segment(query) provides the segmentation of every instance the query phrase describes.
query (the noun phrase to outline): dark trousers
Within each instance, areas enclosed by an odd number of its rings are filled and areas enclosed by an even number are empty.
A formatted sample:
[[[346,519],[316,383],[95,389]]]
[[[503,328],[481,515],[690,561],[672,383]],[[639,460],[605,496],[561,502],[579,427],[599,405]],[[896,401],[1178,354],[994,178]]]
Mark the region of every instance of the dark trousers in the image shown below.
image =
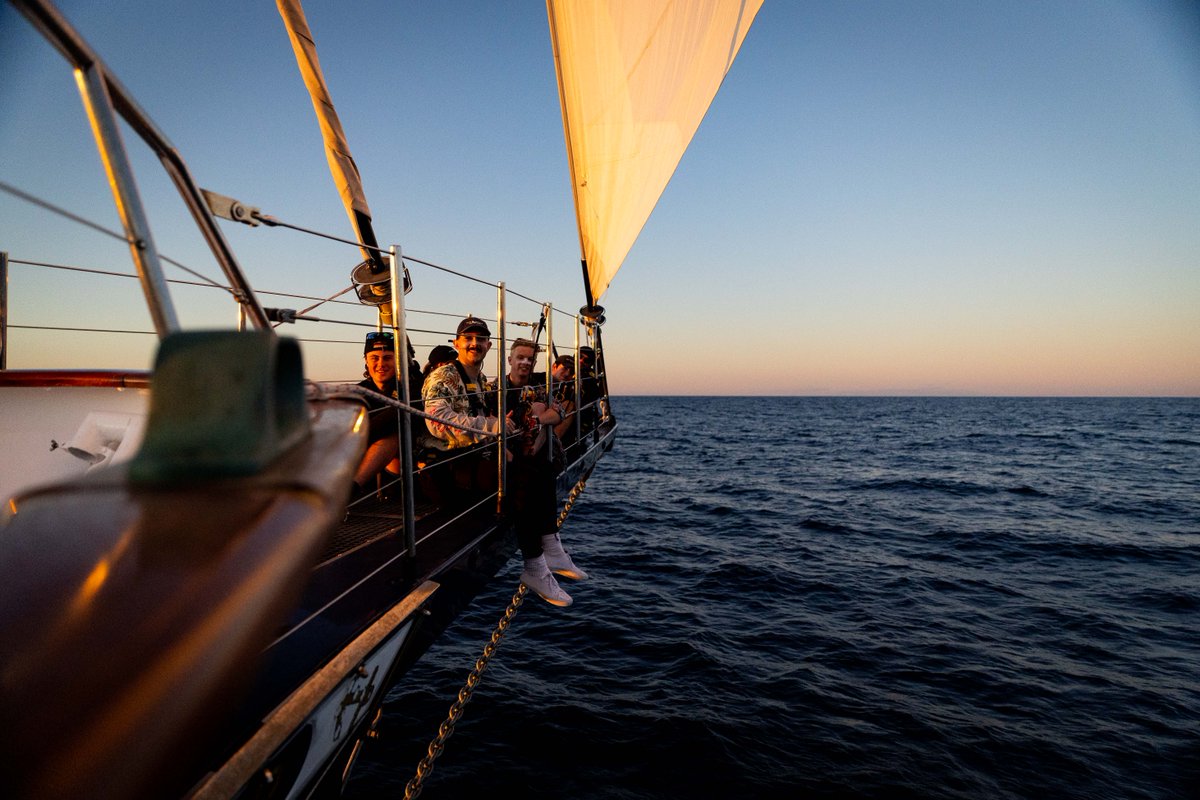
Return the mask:
[[[553,467],[543,453],[516,459],[509,466],[508,472],[509,492],[509,508],[516,530],[519,547],[525,560],[535,558],[542,554],[541,538],[545,535],[554,533],[557,528],[557,514],[556,479]]]
[[[430,448],[421,452],[420,459],[424,466],[419,477],[419,485],[424,495],[437,505],[449,507],[465,505],[482,495],[494,491],[497,484],[496,462],[493,454],[479,447],[472,449],[443,451]]]

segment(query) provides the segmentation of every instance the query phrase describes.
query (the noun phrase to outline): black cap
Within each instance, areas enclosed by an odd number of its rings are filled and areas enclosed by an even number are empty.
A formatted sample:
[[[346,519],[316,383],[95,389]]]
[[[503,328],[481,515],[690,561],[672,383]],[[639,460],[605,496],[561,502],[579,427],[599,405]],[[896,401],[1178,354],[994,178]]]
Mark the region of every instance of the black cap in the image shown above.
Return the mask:
[[[457,351],[453,348],[447,345],[437,345],[431,349],[428,360],[429,363],[436,364],[448,363],[457,359]]]
[[[466,333],[475,333],[484,335],[490,337],[491,333],[486,323],[482,319],[472,316],[468,316],[461,321],[458,325],[456,335],[462,335]]]
[[[366,334],[363,354],[365,355],[373,350],[379,349],[391,352],[394,348],[394,334],[390,331],[372,331]]]

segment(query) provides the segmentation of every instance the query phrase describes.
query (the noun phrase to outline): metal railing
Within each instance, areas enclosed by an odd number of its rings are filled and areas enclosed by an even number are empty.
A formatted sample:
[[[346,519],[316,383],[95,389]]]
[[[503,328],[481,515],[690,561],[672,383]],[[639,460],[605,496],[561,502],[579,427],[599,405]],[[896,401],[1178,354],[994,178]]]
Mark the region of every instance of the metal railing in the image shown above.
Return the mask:
[[[392,330],[401,402],[396,409],[405,537],[410,553],[415,549],[415,478],[425,467],[418,467],[418,443],[413,440],[414,401],[419,394],[409,380],[409,350],[414,335],[446,335],[442,328],[410,326],[411,314],[428,314],[457,320],[462,314],[407,309],[404,291],[388,291],[386,300],[378,304],[378,320],[366,322],[315,317],[311,312],[328,303],[360,306],[366,302],[360,290],[358,304],[337,299],[357,286],[354,281],[327,297],[263,292],[314,301],[302,311],[264,307],[250,285],[214,217],[214,196],[241,208],[237,202],[200,189],[179,153],[93,50],[55,8],[36,0],[9,0],[62,54],[76,72],[77,82],[122,223],[123,232],[111,230],[1,182],[0,188],[11,195],[127,243],[137,274],[120,273],[109,270],[10,258],[7,252],[0,253],[0,370],[11,364],[10,329],[100,331],[163,336],[181,328],[169,287],[175,284],[215,288],[228,292],[236,304],[238,329],[249,323],[266,330],[296,322]],[[103,276],[138,279],[155,330],[141,331],[94,327],[16,324],[9,310],[9,273],[12,266],[77,271]],[[150,149],[171,179],[224,275],[225,285],[157,252],[132,166],[118,129],[122,119]],[[409,287],[408,266],[425,267],[495,291],[495,372],[498,388],[504,385],[510,325],[531,327],[534,332],[530,337],[545,353],[545,398],[564,395],[552,378],[557,345],[555,318],[565,314],[549,303],[510,289],[502,282],[489,282],[433,262],[404,256],[397,245],[388,250],[390,286]],[[607,410],[606,401],[584,390],[588,380],[603,388],[602,348],[596,319],[569,313],[567,326],[576,367],[571,394],[575,449],[587,450],[585,435],[593,430],[592,444]],[[493,403],[501,430],[494,443],[496,471],[494,498],[501,511],[507,484],[507,392],[497,390]],[[263,230],[280,229],[328,238],[359,249],[365,245],[270,218],[253,209],[253,217],[268,224]],[[594,377],[584,373],[581,356],[585,346],[595,350],[600,373]],[[535,321],[510,320],[509,303],[530,305]],[[178,266],[200,280],[168,279],[162,264]],[[303,341],[347,341],[339,339],[299,339]]]

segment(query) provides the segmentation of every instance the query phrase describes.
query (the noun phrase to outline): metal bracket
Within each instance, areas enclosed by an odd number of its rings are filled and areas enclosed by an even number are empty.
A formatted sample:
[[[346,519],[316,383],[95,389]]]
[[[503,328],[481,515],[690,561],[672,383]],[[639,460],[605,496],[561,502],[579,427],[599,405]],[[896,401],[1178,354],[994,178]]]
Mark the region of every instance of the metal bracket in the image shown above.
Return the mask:
[[[200,189],[211,212],[215,216],[253,226],[259,226],[261,215],[260,209],[256,207],[243,205],[240,201],[205,189]]]

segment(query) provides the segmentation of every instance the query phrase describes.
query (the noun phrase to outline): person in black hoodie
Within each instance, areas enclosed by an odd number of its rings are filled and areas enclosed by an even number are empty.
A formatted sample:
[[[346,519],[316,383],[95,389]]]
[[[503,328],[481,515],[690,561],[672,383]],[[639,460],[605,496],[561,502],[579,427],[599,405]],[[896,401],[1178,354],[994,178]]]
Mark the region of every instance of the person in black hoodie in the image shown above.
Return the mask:
[[[571,605],[572,599],[557,582],[555,574],[584,581],[589,576],[574,563],[563,547],[557,529],[558,502],[556,495],[557,467],[552,454],[556,438],[553,426],[562,423],[567,413],[560,401],[548,396],[544,372],[541,383],[534,381],[532,371],[538,347],[528,339],[515,339],[508,355],[509,372],[500,380],[500,388],[505,394],[506,414],[520,431],[507,441],[511,458],[508,472],[510,506],[524,563],[521,581],[552,605]]]
[[[369,492],[374,478],[382,472],[393,479],[399,476],[401,469],[399,458],[399,416],[396,408],[382,399],[368,396],[365,400],[369,415],[368,447],[354,477],[355,486],[352,490],[352,500]],[[400,384],[396,367],[394,334],[389,331],[372,331],[367,334],[364,346],[365,379],[357,385],[395,400],[400,398]],[[416,399],[419,408],[421,373],[409,345],[409,370],[410,392]]]

